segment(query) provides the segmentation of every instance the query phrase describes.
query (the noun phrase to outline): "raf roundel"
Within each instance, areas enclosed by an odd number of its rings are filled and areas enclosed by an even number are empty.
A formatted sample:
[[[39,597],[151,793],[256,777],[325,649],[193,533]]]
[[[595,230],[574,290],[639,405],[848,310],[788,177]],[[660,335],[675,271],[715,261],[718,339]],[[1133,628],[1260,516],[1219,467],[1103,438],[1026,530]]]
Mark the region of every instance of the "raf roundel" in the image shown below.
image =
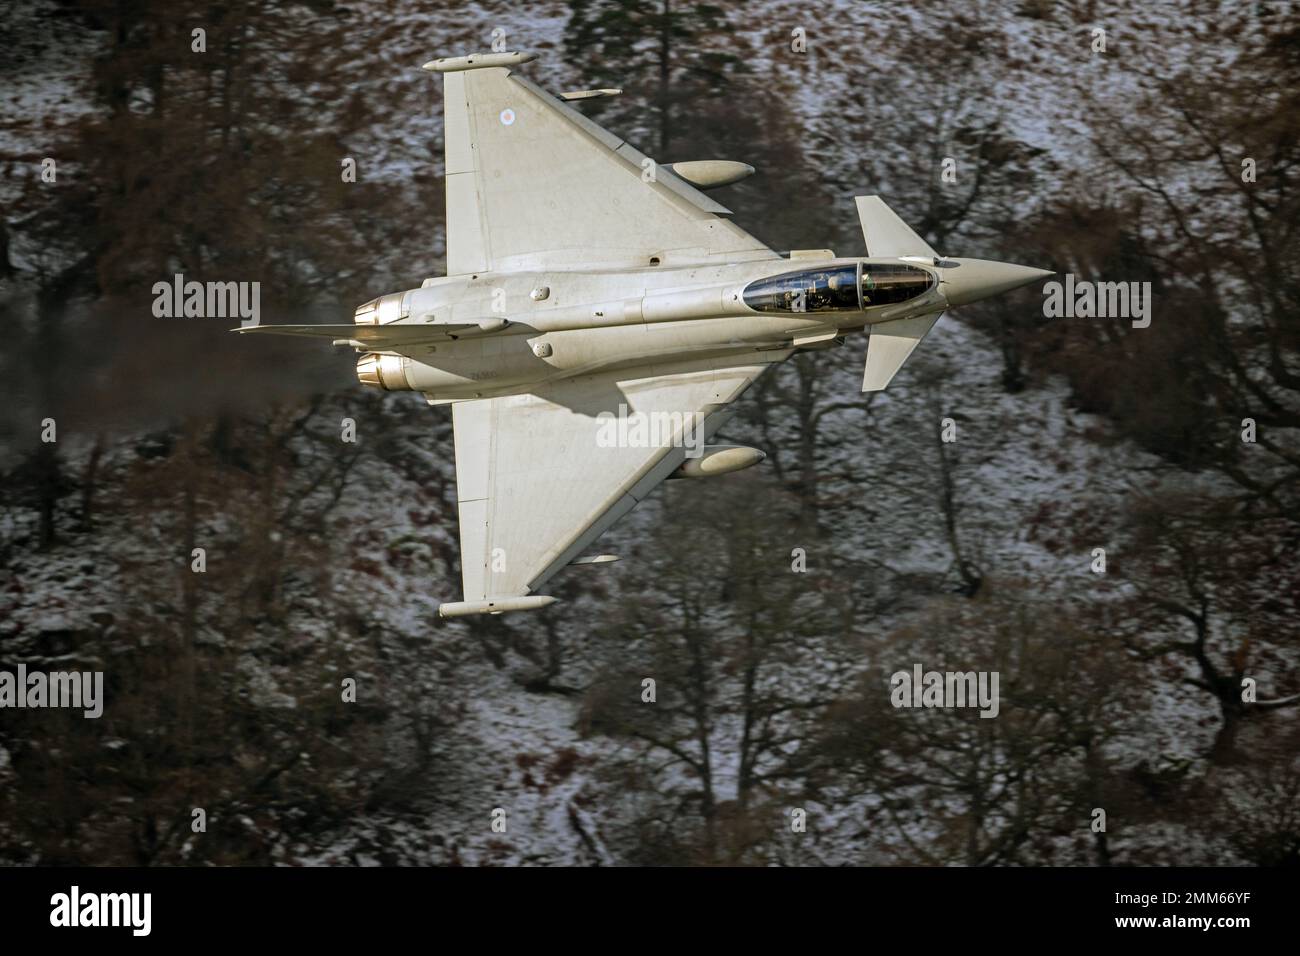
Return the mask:
[[[513,125],[516,119],[516,115],[513,109],[507,108],[500,113],[500,122],[507,127]]]

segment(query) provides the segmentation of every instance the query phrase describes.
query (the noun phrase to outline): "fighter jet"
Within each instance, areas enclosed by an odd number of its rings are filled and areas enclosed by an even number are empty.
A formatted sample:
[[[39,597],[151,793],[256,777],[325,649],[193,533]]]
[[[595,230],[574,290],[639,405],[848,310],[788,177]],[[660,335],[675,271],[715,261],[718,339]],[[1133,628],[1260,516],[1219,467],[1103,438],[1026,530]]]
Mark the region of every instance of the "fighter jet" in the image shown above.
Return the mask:
[[[358,306],[352,324],[253,326],[232,331],[320,337],[358,350],[357,377],[367,387],[420,393],[429,403],[452,405],[464,600],[439,605],[443,617],[540,609],[554,602],[545,586],[567,566],[615,560],[613,556],[584,554],[595,540],[669,477],[706,478],[754,465],[765,457],[758,449],[709,443],[754,380],[797,352],[834,347],[856,332],[867,336],[863,392],[884,389],[944,311],[1037,281],[1051,272],[1002,262],[940,256],[876,195],[856,198],[867,254],[840,258],[828,249],[775,252],[725,218],[730,211],[703,193],[754,173],[746,163],[712,160],[658,164],[569,104],[620,90],[590,90],[548,94],[515,70],[536,55],[508,52],[436,59],[422,67],[444,77],[447,274]]]

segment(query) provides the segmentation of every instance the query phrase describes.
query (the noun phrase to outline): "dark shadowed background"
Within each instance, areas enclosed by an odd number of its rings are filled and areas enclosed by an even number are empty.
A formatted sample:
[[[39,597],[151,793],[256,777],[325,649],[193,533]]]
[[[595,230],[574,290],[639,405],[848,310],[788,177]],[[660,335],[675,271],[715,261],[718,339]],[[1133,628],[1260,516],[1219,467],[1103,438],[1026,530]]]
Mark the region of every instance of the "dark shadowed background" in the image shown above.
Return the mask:
[[[15,864],[465,863],[606,864],[1294,864],[1300,861],[1300,561],[1300,10],[1289,4],[986,2],[939,4],[654,1],[246,3],[16,0],[4,15],[0,104],[0,668],[103,670],[108,698],[98,721],[61,711],[0,711],[0,860]],[[556,606],[540,614],[444,623],[435,608],[459,594],[454,461],[448,410],[358,386],[351,351],[233,336],[234,320],[154,317],[152,284],[173,278],[260,283],[262,322],[348,321],[356,304],[443,272],[441,83],[421,62],[487,49],[499,28],[509,48],[541,53],[524,71],[548,90],[623,87],[624,95],[580,107],[660,161],[724,158],[752,163],[758,175],[717,194],[741,226],[776,248],[864,249],[851,197],[878,193],[941,253],[1022,262],[1096,281],[1151,282],[1153,320],[1045,318],[1040,287],[950,313],[885,394],[859,393],[865,340],[792,360],[749,391],[724,436],[766,449],[763,466],[708,482],[670,482],[603,540],[623,561],[561,575]],[[914,666],[1000,672],[1000,716],[893,708],[888,676]]]

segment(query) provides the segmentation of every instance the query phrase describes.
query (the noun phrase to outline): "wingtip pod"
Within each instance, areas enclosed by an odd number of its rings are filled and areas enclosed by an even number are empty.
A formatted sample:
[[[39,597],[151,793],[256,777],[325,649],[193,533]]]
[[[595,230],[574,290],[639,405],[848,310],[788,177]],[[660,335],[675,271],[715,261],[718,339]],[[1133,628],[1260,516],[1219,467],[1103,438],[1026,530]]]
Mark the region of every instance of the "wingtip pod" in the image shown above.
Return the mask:
[[[517,52],[496,52],[457,57],[444,57],[429,61],[422,65],[422,69],[426,71],[444,73],[487,68],[513,66],[529,62],[537,59],[537,53]]]
[[[548,606],[556,601],[556,597],[544,595],[529,595],[531,596],[499,597],[478,601],[472,601],[443,603],[439,607],[439,616],[443,618],[461,617],[482,614],[498,614],[519,611],[535,610]]]

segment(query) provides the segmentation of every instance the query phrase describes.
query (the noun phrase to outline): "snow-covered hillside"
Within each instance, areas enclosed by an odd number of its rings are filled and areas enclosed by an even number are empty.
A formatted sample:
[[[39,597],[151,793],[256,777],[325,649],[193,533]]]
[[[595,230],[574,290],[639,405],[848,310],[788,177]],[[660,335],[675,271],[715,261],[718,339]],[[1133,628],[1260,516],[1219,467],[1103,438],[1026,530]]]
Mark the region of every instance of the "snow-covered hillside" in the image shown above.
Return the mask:
[[[35,0],[15,22],[26,52],[6,80],[4,319],[14,334],[0,486],[0,664],[104,670],[111,704],[98,722],[26,713],[0,724],[0,860],[7,862],[428,865],[821,864],[1160,864],[1265,862],[1291,831],[1297,708],[1272,705],[1296,690],[1294,523],[1285,478],[1256,501],[1234,475],[1289,474],[1176,457],[1096,399],[1104,359],[1139,348],[1119,330],[1044,319],[1037,290],[945,316],[884,394],[860,393],[865,337],[796,357],[749,390],[721,437],[767,450],[762,466],[705,482],[668,482],[600,541],[620,562],[566,570],[554,583],[560,603],[539,614],[441,621],[437,605],[460,595],[451,414],[414,396],[361,390],[344,362],[287,350],[258,366],[237,351],[160,345],[147,324],[105,343],[96,307],[138,307],[112,280],[155,254],[168,271],[263,246],[217,229],[238,202],[203,217],[205,178],[168,204],[128,162],[124,182],[159,206],[150,242],[123,248],[54,294],[42,283],[77,259],[42,247],[41,216],[64,223],[36,184],[47,144],[158,142],[144,94],[110,122],[95,89],[130,71],[99,24]],[[1123,64],[1125,45],[1157,35],[1172,62],[1201,48],[1192,5],[980,3],[958,15],[878,3],[803,4],[768,0],[725,7],[726,25],[692,23],[681,56],[736,50],[727,94],[673,103],[678,119],[697,109],[713,130],[681,126],[678,149],[752,149],[771,163],[752,180],[718,194],[743,226],[781,249],[816,243],[853,256],[861,243],[851,197],[876,191],[943,241],[944,254],[994,258],[1009,249],[1068,266],[1112,263],[1078,197],[1111,214],[1133,196],[1105,173],[1094,108],[1138,95],[1149,78]],[[310,143],[334,188],[338,153],[356,157],[366,200],[300,226],[291,217],[265,254],[291,307],[346,315],[345,288],[414,286],[443,262],[440,192],[442,134],[438,79],[417,69],[428,58],[486,48],[499,27],[509,46],[543,53],[528,75],[546,88],[575,88],[612,64],[606,47],[574,52],[571,3],[352,3],[300,21],[267,14],[232,76],[263,113],[223,128],[250,144],[224,155],[313,177],[313,157],[267,156],[270,120],[316,112]],[[889,676],[924,669],[1000,673],[1000,716],[893,708]],[[57,307],[70,364],[54,466],[39,442],[42,331]],[[171,83],[139,84],[204,103],[223,75],[166,59],[184,34],[136,27]],[[1182,284],[1169,218],[1158,206],[1123,235],[1150,243],[1171,301]],[[117,183],[93,181],[85,207],[121,223]],[[628,87],[632,123],[654,136],[656,91]],[[1231,709],[1240,675],[1256,681],[1268,711]],[[977,182],[938,183],[935,164],[952,154]],[[1016,388],[1008,387],[1008,334],[1024,339]],[[956,41],[947,73],[931,48],[936,28]],[[72,183],[103,161],[60,153]],[[1092,51],[1094,25],[1105,27],[1114,63]],[[1187,361],[1198,395],[1223,394]],[[1203,428],[1236,439],[1238,414]],[[1170,192],[1196,196],[1195,177],[1169,183]],[[194,807],[207,809],[208,832],[189,829]],[[1171,518],[1161,504],[1211,504]],[[808,53],[789,49],[794,29],[806,31]],[[1090,825],[1099,806],[1111,823],[1100,836]]]

